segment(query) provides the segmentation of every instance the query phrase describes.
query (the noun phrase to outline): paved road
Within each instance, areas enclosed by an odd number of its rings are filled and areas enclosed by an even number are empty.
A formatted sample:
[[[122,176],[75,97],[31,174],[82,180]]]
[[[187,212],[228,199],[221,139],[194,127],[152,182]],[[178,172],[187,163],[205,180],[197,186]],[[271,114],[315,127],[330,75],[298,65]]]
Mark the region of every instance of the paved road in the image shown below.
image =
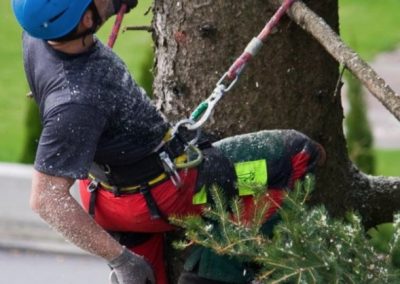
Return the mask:
[[[26,251],[15,249],[0,249],[0,283],[9,284],[21,284],[25,283],[34,284],[87,284],[91,283],[96,284],[108,284],[108,276],[109,270],[106,264],[101,260],[91,256],[77,255],[40,253],[32,251]]]
[[[29,207],[29,199],[31,183],[32,167],[28,166],[0,163],[1,196],[0,201],[0,284],[11,284],[90,284],[107,284],[109,269],[104,261],[89,255],[72,245],[66,242],[56,233],[49,228]]]
[[[370,110],[369,114],[369,118],[373,126],[373,130],[375,137],[376,145],[381,148],[400,148],[400,122],[383,107],[373,96],[369,95],[367,102]],[[385,81],[400,95],[400,49],[391,52],[382,54],[377,57],[372,64],[372,66]]]

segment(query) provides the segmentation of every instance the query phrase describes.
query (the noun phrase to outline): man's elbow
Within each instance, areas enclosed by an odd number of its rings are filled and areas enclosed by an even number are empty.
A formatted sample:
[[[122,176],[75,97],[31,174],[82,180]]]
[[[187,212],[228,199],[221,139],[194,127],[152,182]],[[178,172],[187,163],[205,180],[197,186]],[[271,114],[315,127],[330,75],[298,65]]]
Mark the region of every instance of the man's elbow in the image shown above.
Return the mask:
[[[33,190],[31,194],[30,201],[30,207],[33,212],[42,216],[46,210],[48,202],[44,196],[43,198],[43,195],[34,190]]]
[[[75,180],[61,177],[50,176],[39,172],[35,172],[33,176],[31,196],[30,197],[30,206],[32,210],[38,214],[43,218],[45,218],[57,209],[57,204],[64,200],[70,198],[69,190]]]

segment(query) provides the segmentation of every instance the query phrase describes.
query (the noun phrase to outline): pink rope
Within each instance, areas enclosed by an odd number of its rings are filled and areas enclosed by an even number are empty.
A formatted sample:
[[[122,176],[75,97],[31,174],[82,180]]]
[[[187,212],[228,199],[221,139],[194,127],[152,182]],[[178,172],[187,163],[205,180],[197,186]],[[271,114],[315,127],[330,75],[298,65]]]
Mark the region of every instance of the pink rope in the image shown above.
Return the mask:
[[[257,37],[261,41],[265,42],[266,39],[270,34],[273,29],[279,22],[282,17],[296,0],[285,0],[280,7],[269,21],[261,32]],[[247,52],[243,52],[240,57],[236,59],[236,60],[233,64],[229,69],[227,73],[227,77],[231,80],[234,80],[240,73],[248,62],[253,58],[252,54]]]
[[[111,33],[108,40],[108,46],[112,49],[114,45],[118,36],[123,19],[125,14],[127,10],[127,6],[126,4],[122,4],[120,9],[116,17],[116,19]]]
[[[269,35],[273,29],[279,22],[282,17],[296,0],[285,0],[280,7],[267,24],[261,32],[257,37],[259,39],[264,42]]]

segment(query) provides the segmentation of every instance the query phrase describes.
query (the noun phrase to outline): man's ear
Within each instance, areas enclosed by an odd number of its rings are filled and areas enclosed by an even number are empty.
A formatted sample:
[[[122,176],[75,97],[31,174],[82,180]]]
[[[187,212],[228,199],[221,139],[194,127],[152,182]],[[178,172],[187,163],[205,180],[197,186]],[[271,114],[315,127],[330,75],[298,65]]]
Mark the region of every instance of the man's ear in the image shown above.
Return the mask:
[[[84,14],[81,20],[81,25],[86,29],[92,28],[93,24],[94,24],[93,13],[89,8]]]

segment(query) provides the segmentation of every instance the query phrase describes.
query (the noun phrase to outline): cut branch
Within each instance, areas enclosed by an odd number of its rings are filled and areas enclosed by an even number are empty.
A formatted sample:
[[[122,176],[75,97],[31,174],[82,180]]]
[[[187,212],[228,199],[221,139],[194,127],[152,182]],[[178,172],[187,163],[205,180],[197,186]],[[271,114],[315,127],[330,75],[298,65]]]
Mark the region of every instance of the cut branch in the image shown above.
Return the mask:
[[[309,33],[341,64],[346,66],[381,103],[400,121],[400,96],[356,53],[344,43],[336,32],[320,17],[310,9],[301,1],[296,1],[292,6],[288,12],[289,17],[303,29]],[[283,0],[271,0],[278,6],[282,4]]]

